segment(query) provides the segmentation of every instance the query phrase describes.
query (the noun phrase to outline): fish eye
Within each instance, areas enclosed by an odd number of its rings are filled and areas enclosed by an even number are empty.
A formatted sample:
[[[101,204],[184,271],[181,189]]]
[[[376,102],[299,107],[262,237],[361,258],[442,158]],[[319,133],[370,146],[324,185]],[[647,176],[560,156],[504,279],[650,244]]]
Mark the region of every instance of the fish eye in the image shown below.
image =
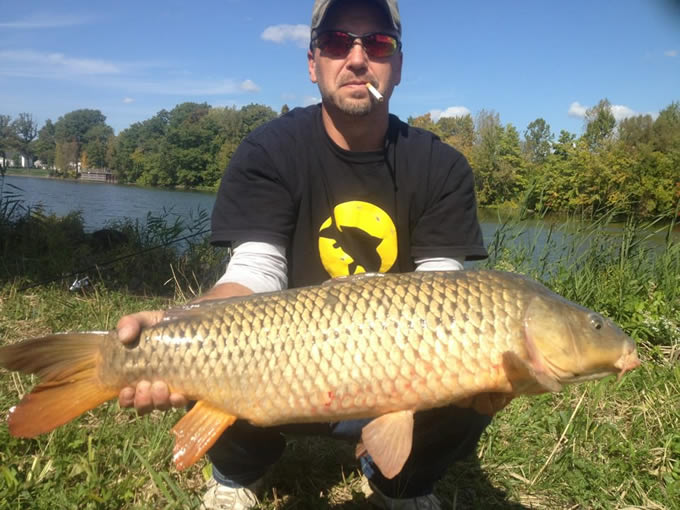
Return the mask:
[[[603,318],[596,314],[591,314],[589,318],[591,324],[594,329],[599,330],[603,328],[604,324]]]

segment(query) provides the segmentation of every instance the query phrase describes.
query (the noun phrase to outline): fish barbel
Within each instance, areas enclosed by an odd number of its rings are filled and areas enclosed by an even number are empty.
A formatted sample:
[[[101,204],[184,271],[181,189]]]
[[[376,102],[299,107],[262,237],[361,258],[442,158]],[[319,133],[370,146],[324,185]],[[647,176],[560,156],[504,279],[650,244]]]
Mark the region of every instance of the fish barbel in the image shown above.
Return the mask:
[[[635,344],[613,322],[554,293],[532,279],[509,273],[482,270],[364,275],[334,280],[322,285],[201,303],[167,311],[165,320],[143,331],[135,348],[123,346],[114,332],[62,333],[29,340],[0,348],[0,367],[38,375],[42,381],[11,410],[8,421],[12,436],[31,437],[45,433],[116,396],[120,389],[141,380],[164,380],[173,391],[198,402],[175,426],[175,463],[179,470],[194,463],[238,417],[259,426],[304,422],[326,422],[375,417],[362,431],[362,444],[386,477],[395,477],[410,454],[414,411],[454,404],[467,407],[474,396],[487,393],[511,396],[557,391],[565,384],[621,374],[639,365]]]

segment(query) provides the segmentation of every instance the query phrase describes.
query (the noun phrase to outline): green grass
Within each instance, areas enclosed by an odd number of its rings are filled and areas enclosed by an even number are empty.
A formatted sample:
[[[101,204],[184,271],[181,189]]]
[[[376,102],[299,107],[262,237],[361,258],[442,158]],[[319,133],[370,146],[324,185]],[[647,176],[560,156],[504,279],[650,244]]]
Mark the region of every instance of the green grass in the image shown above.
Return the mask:
[[[22,176],[41,177],[46,177],[50,176],[50,171],[46,169],[30,168],[6,168],[6,175]]]
[[[680,509],[680,248],[671,241],[663,250],[652,252],[633,242],[643,232],[636,228],[631,239],[608,244],[594,232],[581,232],[590,236],[589,247],[580,252],[569,245],[551,247],[557,258],[541,266],[541,256],[530,244],[514,245],[508,238],[520,225],[512,225],[505,231],[506,241],[491,248],[493,266],[524,272],[543,280],[566,296],[615,318],[639,343],[643,365],[618,381],[614,377],[568,388],[557,394],[518,398],[497,416],[481,439],[477,457],[451,467],[435,490],[448,508],[610,509],[615,508]],[[210,467],[204,459],[185,472],[177,472],[171,463],[172,439],[169,430],[182,414],[181,410],[139,417],[111,402],[46,435],[33,440],[13,439],[3,423],[0,429],[0,509],[43,508],[141,509],[146,508],[197,508]],[[55,331],[112,329],[120,316],[138,310],[168,307],[201,291],[196,278],[180,277],[145,295],[133,295],[114,278],[98,280],[83,292],[68,292],[62,282],[19,291],[25,280],[12,278],[0,286],[0,344]],[[352,445],[319,438],[294,438],[268,477],[262,509],[366,508]],[[34,378],[0,373],[0,415],[4,416],[35,383]],[[204,256],[183,260],[181,274],[192,274]],[[178,264],[177,259],[156,267],[166,278]]]

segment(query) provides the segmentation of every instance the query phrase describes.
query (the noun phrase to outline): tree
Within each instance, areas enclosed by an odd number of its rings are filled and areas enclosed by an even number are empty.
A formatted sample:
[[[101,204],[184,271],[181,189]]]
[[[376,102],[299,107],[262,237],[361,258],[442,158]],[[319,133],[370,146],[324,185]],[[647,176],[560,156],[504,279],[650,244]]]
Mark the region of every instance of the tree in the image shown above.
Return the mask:
[[[653,135],[653,118],[649,115],[640,115],[624,119],[619,123],[618,130],[619,139],[628,147],[637,147],[641,145],[646,145],[651,142]]]
[[[69,141],[61,141],[56,143],[55,152],[55,167],[65,175],[69,174],[72,171],[77,173],[79,158],[78,143],[74,140]]]
[[[15,146],[16,142],[13,131],[11,127],[11,117],[7,115],[0,115],[0,155],[3,159],[2,170],[7,166],[7,158],[10,150],[12,150]]]
[[[553,145],[553,154],[561,159],[568,159],[569,155],[572,154],[576,144],[576,135],[569,132],[565,130],[561,130],[557,143]]]
[[[16,142],[16,147],[20,154],[30,159],[34,158],[30,146],[31,143],[36,137],[38,133],[37,124],[33,119],[32,115],[28,113],[20,113],[18,118],[13,121],[10,128],[14,131]]]
[[[436,124],[433,121],[429,112],[417,117],[408,117],[407,123],[410,125],[418,128],[425,129],[439,135],[439,131]]]
[[[55,165],[55,153],[56,149],[55,130],[55,126],[50,119],[48,119],[38,133],[37,139],[33,141],[33,151],[37,158],[50,169]]]
[[[542,118],[537,118],[528,125],[524,133],[525,141],[525,151],[530,162],[539,164],[544,162],[550,153],[554,136],[550,129],[550,125]]]
[[[62,144],[62,155],[66,154],[70,155],[71,149],[75,148],[75,162],[80,161],[80,153],[84,145],[87,145],[92,139],[97,137],[97,131],[89,131],[94,127],[100,125],[105,127],[112,131],[110,127],[105,124],[106,117],[98,110],[83,109],[73,111],[59,118],[55,125],[55,137],[57,145]],[[76,145],[73,146],[69,145],[69,150],[64,152],[65,144],[72,142]]]
[[[441,117],[435,125],[443,141],[459,150],[468,158],[470,158],[475,139],[474,122],[471,115],[469,114],[463,116],[449,117]]]
[[[680,102],[674,102],[660,112],[653,126],[654,148],[661,152],[680,151]]]
[[[501,139],[504,130],[500,122],[499,114],[493,111],[481,110],[476,117],[476,141],[471,160],[475,174],[475,178],[480,204],[492,204],[496,202],[496,175],[498,168]]]
[[[111,127],[105,124],[95,124],[87,130],[84,136],[85,142],[82,147],[82,152],[87,153],[88,168],[92,168],[101,169],[107,167],[107,151],[109,140],[113,135],[113,131]]]
[[[608,142],[612,140],[616,125],[616,121],[611,109],[611,104],[606,98],[599,101],[597,105],[587,110],[585,118],[586,128],[583,136],[591,150],[597,150],[603,148]]]
[[[282,107],[280,112],[280,116],[282,116],[289,112],[290,110],[289,106],[286,104],[285,103]]]

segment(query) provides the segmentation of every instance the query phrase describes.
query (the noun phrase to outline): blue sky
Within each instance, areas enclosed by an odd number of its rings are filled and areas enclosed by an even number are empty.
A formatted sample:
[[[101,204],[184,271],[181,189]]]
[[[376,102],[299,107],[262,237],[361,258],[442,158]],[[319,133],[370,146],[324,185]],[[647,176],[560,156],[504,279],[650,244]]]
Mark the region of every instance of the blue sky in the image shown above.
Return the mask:
[[[267,104],[278,111],[284,103],[292,107],[319,101],[318,89],[307,78],[306,55],[312,0],[131,1],[101,2],[84,1],[0,0],[0,113],[14,116],[27,111],[41,124],[78,108],[100,109],[116,132],[185,101],[206,102],[214,106],[241,106],[251,103]],[[581,134],[584,110],[606,97],[615,107],[617,118],[640,113],[654,114],[680,98],[680,0],[582,0],[560,1],[530,0],[465,2],[454,0],[399,0],[403,24],[404,67],[402,84],[396,89],[390,107],[400,118],[432,112],[435,117],[469,111],[473,116],[482,109],[498,111],[502,123],[513,123],[522,134],[531,121],[543,116],[557,136],[561,129]]]

